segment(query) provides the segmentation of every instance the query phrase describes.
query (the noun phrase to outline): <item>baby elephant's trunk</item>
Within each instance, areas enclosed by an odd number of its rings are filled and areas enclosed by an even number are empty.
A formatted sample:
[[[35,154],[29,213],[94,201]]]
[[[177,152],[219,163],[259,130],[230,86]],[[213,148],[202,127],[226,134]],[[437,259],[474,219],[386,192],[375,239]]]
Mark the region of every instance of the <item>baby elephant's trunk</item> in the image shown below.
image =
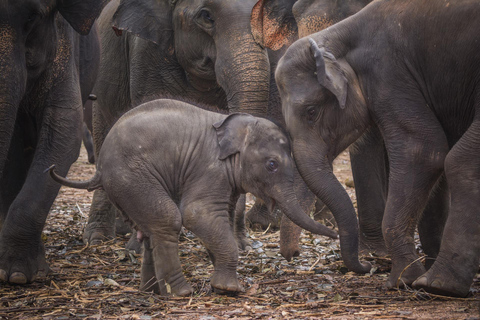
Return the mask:
[[[84,181],[72,181],[60,176],[54,171],[56,165],[53,165],[44,171],[49,172],[52,179],[64,186],[80,189],[87,189],[88,191],[92,191],[96,189],[102,188],[101,179],[100,175],[98,170],[95,174],[90,180]]]

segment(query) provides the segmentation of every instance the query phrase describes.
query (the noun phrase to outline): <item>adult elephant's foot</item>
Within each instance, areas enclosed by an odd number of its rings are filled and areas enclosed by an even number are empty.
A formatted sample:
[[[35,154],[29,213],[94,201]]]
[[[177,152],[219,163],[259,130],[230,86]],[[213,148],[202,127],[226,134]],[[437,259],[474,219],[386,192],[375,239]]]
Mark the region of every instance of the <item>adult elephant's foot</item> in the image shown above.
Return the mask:
[[[244,291],[244,287],[240,285],[236,276],[236,272],[227,272],[215,271],[211,279],[211,285],[214,291],[219,294],[230,295],[239,293]]]
[[[399,261],[399,264],[392,261],[393,265],[389,278],[387,279],[386,286],[389,289],[398,288],[402,288],[406,285],[411,286],[414,281],[420,276],[426,272],[425,268],[421,262],[417,261],[413,263],[407,263],[403,261]]]
[[[278,210],[274,210],[274,212],[270,213],[264,202],[257,198],[257,199],[254,205],[246,214],[246,220],[249,222],[252,229],[261,229],[266,230],[270,225],[270,228],[275,228],[275,229],[279,228],[281,218],[281,214]]]
[[[455,267],[451,265],[443,266],[436,262],[429,270],[429,271],[419,277],[412,285],[416,289],[423,289],[428,292],[439,295],[463,297],[468,295],[473,279],[465,275],[462,275],[462,271],[460,266]]]
[[[45,259],[45,254],[43,245],[41,242],[33,247],[23,248],[5,241],[0,241],[0,281],[7,282],[14,284],[25,284],[33,282],[36,279],[40,277],[44,277],[49,273],[50,269]]]
[[[381,257],[386,256],[388,255],[388,251],[386,247],[385,242],[382,237],[378,238],[369,238],[364,235],[360,236],[359,248],[359,252],[363,255],[374,254]]]
[[[112,239],[115,237],[115,230],[116,210],[107,198],[106,193],[102,190],[95,190],[90,211],[88,223],[83,235],[83,243],[98,244],[104,241]]]

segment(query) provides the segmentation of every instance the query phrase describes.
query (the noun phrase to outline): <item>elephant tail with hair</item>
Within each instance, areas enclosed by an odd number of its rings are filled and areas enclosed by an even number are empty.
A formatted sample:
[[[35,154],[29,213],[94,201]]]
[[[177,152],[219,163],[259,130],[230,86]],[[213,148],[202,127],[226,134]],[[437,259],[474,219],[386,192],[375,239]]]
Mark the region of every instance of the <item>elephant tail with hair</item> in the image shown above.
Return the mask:
[[[91,179],[84,181],[72,181],[58,175],[54,170],[56,166],[52,165],[47,169],[43,172],[49,172],[52,179],[64,186],[70,187],[78,189],[86,189],[89,191],[91,191],[102,188],[101,175],[98,169],[95,174]]]

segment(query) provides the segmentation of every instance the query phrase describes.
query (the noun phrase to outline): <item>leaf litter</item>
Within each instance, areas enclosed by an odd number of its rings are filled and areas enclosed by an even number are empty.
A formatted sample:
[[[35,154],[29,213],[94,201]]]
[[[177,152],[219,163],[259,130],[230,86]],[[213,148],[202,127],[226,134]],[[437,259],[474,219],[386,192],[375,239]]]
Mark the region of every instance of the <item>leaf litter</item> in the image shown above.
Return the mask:
[[[196,292],[187,298],[167,297],[139,291],[141,255],[125,249],[128,235],[96,245],[83,245],[82,238],[93,194],[86,191],[62,187],[52,208],[42,236],[51,273],[27,286],[0,284],[0,319],[205,319],[410,319],[480,319],[480,274],[475,278],[469,298],[460,299],[437,296],[408,288],[400,290],[386,290],[383,286],[391,266],[389,257],[366,256],[362,258],[371,262],[374,268],[370,274],[358,275],[348,271],[341,261],[338,241],[304,232],[300,240],[301,254],[288,263],[279,253],[279,231],[271,230],[258,232],[250,230],[248,236],[252,244],[252,251],[240,253],[237,274],[246,291],[234,297],[218,295],[212,292],[209,281],[213,268],[206,251],[200,242],[191,232],[184,230],[180,238],[180,257],[185,276]],[[350,168],[348,153],[344,152],[335,162],[334,170],[356,206],[355,194]],[[69,178],[87,179],[93,175],[95,167],[87,163],[86,153],[83,147],[80,157],[70,170]]]

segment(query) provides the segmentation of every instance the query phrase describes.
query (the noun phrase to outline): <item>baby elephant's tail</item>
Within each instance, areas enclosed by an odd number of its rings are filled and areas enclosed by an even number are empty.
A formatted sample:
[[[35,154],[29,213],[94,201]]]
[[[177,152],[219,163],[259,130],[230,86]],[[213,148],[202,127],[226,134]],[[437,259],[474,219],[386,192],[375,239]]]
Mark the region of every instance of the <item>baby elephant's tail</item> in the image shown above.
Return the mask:
[[[53,180],[54,180],[62,185],[69,187],[80,189],[87,189],[88,191],[92,191],[96,189],[102,188],[101,179],[99,171],[97,171],[93,177],[89,180],[85,181],[72,181],[67,179],[60,176],[54,171],[56,165],[53,165],[44,171],[46,172],[48,171]]]

